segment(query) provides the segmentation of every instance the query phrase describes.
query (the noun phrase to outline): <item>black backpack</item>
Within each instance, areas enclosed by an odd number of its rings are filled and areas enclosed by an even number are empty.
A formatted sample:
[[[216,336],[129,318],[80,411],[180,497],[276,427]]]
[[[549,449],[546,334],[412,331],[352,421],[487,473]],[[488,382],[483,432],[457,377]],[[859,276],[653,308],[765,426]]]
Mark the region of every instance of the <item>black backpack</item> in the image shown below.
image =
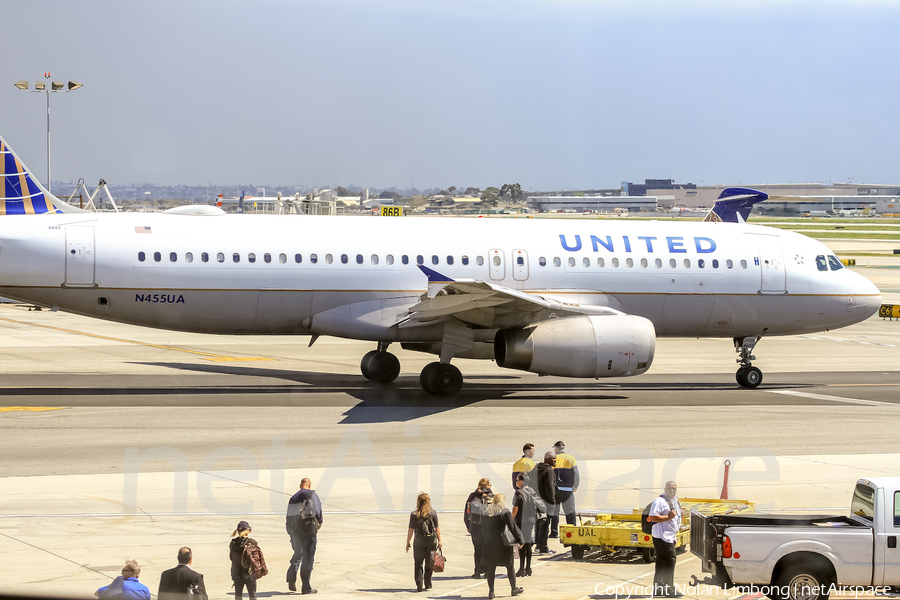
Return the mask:
[[[301,504],[299,512],[300,522],[300,530],[303,534],[312,535],[318,531],[318,522],[316,508],[311,496],[308,496]]]
[[[641,515],[641,529],[644,534],[652,536],[652,527],[654,523],[648,520],[649,513],[653,503],[652,502],[646,506]],[[664,498],[668,504],[671,510],[674,510],[674,504],[665,494],[661,494],[660,497]]]
[[[419,516],[420,530],[420,534],[425,538],[434,538],[436,533],[436,529],[430,513],[429,516],[423,519]]]

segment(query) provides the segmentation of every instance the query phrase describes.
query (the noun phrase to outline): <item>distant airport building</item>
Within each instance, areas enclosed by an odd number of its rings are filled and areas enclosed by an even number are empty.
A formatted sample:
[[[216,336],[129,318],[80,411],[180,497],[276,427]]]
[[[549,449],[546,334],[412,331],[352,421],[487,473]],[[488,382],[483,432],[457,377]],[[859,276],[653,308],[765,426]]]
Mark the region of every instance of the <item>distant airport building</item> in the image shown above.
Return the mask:
[[[656,211],[658,207],[656,196],[643,196],[601,195],[592,196],[584,195],[574,196],[529,196],[527,200],[529,208],[541,212],[572,212],[581,213],[589,211],[594,212],[614,212],[618,209],[630,212]]]
[[[900,196],[900,185],[864,184],[833,184],[806,183],[802,184],[738,184],[707,186],[696,186],[689,184],[674,187],[656,188],[644,186],[647,194],[657,196],[660,207],[711,208],[722,191],[727,187],[745,187],[761,191],[769,195],[769,200],[757,206],[757,210],[775,209],[801,213],[830,210],[834,212],[859,211],[869,208],[879,213],[886,212],[893,212],[893,208],[888,208],[887,204],[896,204]]]

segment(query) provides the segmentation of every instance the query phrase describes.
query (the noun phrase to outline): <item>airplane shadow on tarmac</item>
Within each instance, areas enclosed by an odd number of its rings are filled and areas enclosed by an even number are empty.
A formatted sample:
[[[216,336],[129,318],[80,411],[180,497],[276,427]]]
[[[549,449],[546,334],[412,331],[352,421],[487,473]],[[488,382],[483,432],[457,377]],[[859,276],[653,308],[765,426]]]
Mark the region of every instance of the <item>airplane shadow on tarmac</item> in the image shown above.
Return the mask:
[[[359,401],[344,413],[342,424],[363,424],[407,421],[483,402],[505,407],[545,405],[549,402],[565,402],[567,406],[656,406],[671,403],[671,392],[684,393],[678,404],[709,404],[709,394],[704,400],[691,392],[734,393],[728,404],[784,404],[787,398],[756,395],[751,390],[743,390],[719,376],[705,376],[715,381],[652,382],[598,383],[592,380],[567,380],[558,378],[538,383],[524,382],[517,376],[495,375],[478,375],[465,383],[461,392],[454,397],[438,397],[427,394],[420,388],[418,376],[402,376],[390,384],[373,383],[360,375],[340,375],[230,364],[139,363],[184,371],[280,380],[272,384],[243,384],[239,382],[220,386],[173,387],[169,393],[205,395],[249,395],[254,405],[300,406],[343,405],[346,401],[333,395],[345,394]],[[779,384],[779,388],[797,388],[814,387],[815,383]],[[142,393],[132,388],[129,393]]]

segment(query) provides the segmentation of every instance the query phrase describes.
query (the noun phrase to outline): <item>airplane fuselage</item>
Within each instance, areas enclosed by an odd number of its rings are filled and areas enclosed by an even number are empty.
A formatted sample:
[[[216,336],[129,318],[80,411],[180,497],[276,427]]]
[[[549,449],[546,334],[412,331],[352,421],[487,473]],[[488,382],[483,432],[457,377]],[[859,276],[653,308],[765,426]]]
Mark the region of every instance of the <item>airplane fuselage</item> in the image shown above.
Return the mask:
[[[754,225],[727,223],[612,220],[440,218],[309,217],[260,215],[192,216],[164,214],[123,213],[46,215],[0,219],[0,295],[102,319],[167,329],[224,334],[326,334],[380,341],[441,341],[440,331],[435,327],[397,328],[397,316],[426,293],[427,281],[417,263],[455,279],[478,279],[566,303],[609,307],[651,320],[658,336],[721,337],[801,334],[846,326],[870,317],[882,300],[874,284],[840,265],[826,246],[800,234]]]

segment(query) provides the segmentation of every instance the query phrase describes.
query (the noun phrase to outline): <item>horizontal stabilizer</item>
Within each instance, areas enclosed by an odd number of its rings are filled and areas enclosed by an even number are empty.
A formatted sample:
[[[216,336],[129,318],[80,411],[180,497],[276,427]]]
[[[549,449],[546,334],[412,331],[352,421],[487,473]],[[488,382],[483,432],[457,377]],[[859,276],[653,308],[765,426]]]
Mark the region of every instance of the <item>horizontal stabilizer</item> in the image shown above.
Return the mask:
[[[731,187],[723,190],[714,206],[706,216],[704,221],[710,221],[740,223],[746,222],[752,209],[753,205],[768,199],[768,195],[759,191],[747,188]]]

